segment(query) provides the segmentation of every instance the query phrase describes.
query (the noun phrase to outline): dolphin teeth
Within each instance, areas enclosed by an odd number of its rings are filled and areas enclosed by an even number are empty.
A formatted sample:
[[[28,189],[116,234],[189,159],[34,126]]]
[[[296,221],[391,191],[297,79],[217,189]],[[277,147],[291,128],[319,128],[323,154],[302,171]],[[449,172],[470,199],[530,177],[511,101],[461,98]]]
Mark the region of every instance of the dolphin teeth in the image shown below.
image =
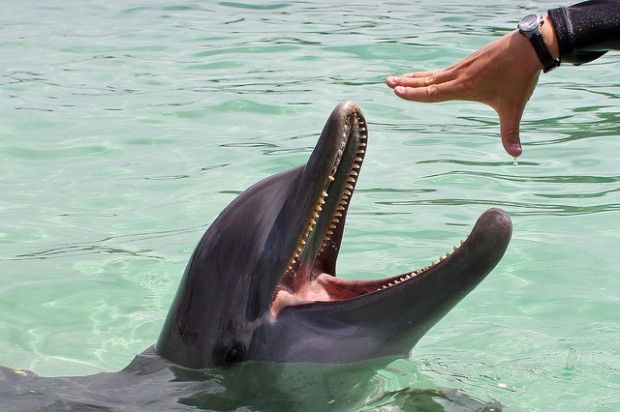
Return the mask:
[[[319,251],[320,254],[330,245],[330,241],[337,229],[341,219],[347,211],[348,203],[353,194],[359,170],[365,154],[367,145],[367,123],[356,113],[353,118],[350,118],[350,123],[346,125],[343,134],[343,139],[347,139],[354,127],[358,130],[358,141],[354,157],[351,162],[349,172],[341,186],[342,194],[339,200],[336,204],[328,229],[325,231],[324,238]],[[325,200],[329,195],[327,187],[321,193],[319,198],[317,199],[315,207],[309,219],[306,229],[298,243],[296,255],[290,262],[289,268],[293,269],[312,231],[317,230],[318,222],[322,215],[326,213],[325,205],[332,203]],[[332,171],[326,178],[328,184],[335,181],[336,172]],[[399,280],[394,280],[392,284],[397,284],[412,277],[410,276],[404,276]],[[333,209],[333,205],[327,209]]]

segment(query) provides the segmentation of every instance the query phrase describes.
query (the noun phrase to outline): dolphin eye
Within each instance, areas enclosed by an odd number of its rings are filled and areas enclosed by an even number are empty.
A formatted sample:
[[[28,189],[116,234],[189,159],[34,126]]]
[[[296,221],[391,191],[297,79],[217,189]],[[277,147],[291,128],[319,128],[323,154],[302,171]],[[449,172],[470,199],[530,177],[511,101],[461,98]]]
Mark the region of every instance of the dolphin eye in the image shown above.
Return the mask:
[[[244,355],[244,350],[243,345],[238,342],[233,342],[226,353],[225,358],[225,362],[227,365],[231,365],[242,360]]]

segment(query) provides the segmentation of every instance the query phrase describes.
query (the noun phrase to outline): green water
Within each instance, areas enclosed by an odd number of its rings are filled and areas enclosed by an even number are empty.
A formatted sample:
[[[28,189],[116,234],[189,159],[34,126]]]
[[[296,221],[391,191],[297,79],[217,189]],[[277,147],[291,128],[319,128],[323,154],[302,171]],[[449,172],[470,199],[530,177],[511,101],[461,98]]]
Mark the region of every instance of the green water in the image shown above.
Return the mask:
[[[511,411],[620,411],[620,281],[616,270],[619,214],[620,97],[618,52],[579,68],[567,66],[543,76],[521,123],[524,152],[517,167],[500,146],[497,120],[491,109],[472,103],[415,104],[397,99],[382,82],[386,75],[442,67],[463,57],[507,31],[528,11],[541,12],[558,4],[548,1],[522,3],[510,1],[432,2],[284,2],[62,1],[4,0],[0,8],[0,364],[48,375],[73,375],[117,370],[155,341],[189,255],[206,227],[232,198],[259,178],[305,162],[331,109],[341,100],[354,99],[365,112],[370,128],[369,151],[351,208],[338,268],[340,276],[371,278],[405,272],[429,263],[464,238],[479,214],[493,206],[504,208],[513,218],[514,234],[506,256],[492,274],[417,345],[410,357],[379,373],[388,387],[449,386],[481,399],[497,398]]]

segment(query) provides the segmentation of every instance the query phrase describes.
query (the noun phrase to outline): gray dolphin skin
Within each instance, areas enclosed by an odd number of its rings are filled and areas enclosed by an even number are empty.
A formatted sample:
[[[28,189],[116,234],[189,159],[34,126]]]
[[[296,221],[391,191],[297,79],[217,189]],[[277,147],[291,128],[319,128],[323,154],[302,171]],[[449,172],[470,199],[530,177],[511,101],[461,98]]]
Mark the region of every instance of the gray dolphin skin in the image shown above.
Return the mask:
[[[242,361],[345,363],[387,356],[405,356],[424,334],[492,270],[504,254],[511,235],[511,222],[503,210],[491,209],[480,217],[468,239],[449,256],[432,266],[381,280],[352,280],[335,277],[336,261],[341,243],[349,203],[355,187],[367,144],[367,123],[358,106],[352,102],[343,102],[334,109],[307,164],[267,178],[245,191],[226,208],[206,232],[189,263],[156,346],[156,352],[174,363],[193,368],[220,366]]]
[[[226,207],[206,231],[190,259],[156,344],[140,355],[123,371],[82,377],[42,378],[31,372],[0,368],[0,399],[7,399],[8,410],[28,410],[35,405],[60,406],[58,410],[112,410],[120,404],[161,406],[198,398],[182,383],[203,381],[200,393],[218,393],[214,388],[205,389],[205,371],[215,368],[228,373],[239,369],[229,367],[236,363],[277,365],[284,364],[349,364],[370,360],[389,361],[406,356],[423,335],[476,286],[500,261],[509,243],[512,227],[509,217],[501,209],[490,209],[481,215],[466,240],[451,253],[430,266],[387,278],[372,280],[355,280],[337,277],[335,270],[349,205],[365,154],[368,135],[366,121],[357,104],[347,100],[333,110],[307,163],[264,179],[243,192]]]

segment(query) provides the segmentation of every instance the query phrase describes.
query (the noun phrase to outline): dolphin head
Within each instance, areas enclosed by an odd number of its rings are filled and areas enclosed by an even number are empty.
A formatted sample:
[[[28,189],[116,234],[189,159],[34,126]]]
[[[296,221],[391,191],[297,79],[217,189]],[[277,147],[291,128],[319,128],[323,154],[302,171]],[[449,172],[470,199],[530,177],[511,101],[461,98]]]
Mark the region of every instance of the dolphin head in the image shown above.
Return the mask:
[[[189,262],[157,343],[156,352],[175,364],[195,369],[228,365],[243,361],[345,363],[390,356],[405,356],[421,337],[492,270],[504,254],[511,236],[511,221],[500,209],[491,209],[481,216],[467,239],[447,257],[428,267],[380,280],[354,280],[335,277],[335,268],[349,204],[364,157],[368,135],[365,118],[355,103],[348,101],[338,105],[328,119],[317,144],[306,164],[266,178],[240,194],[217,218],[202,237]]]

